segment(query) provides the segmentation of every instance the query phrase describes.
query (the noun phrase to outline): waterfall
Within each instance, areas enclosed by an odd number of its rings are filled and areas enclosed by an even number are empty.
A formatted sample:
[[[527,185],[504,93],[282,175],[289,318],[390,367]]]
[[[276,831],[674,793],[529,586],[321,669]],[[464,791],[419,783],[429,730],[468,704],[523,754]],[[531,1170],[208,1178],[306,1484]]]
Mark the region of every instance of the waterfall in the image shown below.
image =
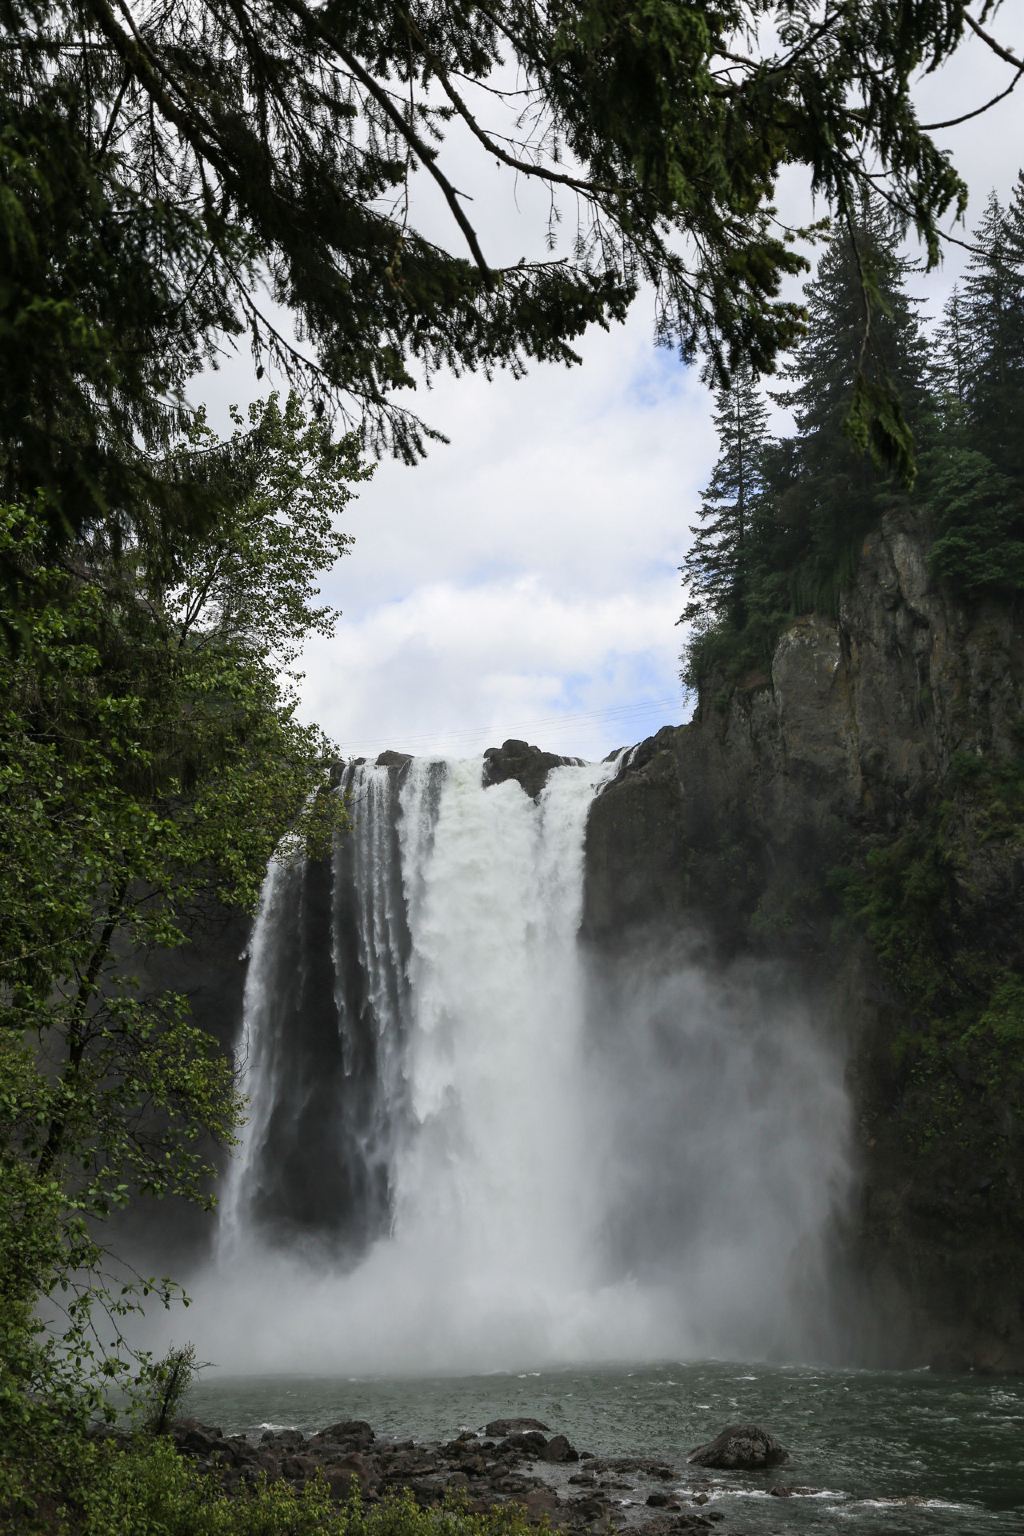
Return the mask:
[[[814,1348],[807,1325],[828,1224],[845,1182],[846,1113],[841,1056],[800,1004],[763,972],[711,978],[696,960],[619,962],[614,977],[591,964],[579,941],[586,813],[617,764],[554,767],[536,801],[513,780],[484,787],[483,761],[388,760],[347,766],[341,784],[353,823],[328,862],[310,863],[285,848],[271,861],[253,930],[238,1058],[250,1114],[222,1192],[218,1255],[198,1291],[199,1347],[229,1366],[345,1370],[488,1369],[566,1361]]]

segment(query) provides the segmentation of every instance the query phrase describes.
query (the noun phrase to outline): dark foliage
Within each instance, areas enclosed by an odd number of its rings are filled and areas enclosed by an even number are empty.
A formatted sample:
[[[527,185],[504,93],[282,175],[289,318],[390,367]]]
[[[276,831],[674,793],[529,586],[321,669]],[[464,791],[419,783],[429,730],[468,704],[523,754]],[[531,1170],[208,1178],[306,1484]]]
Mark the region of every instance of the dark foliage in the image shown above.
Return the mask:
[[[99,528],[107,539],[208,530],[217,513],[214,459],[199,480],[165,455],[189,418],[186,383],[233,343],[249,344],[260,368],[274,360],[324,408],[337,405],[372,444],[415,459],[431,434],[399,392],[437,368],[521,368],[531,359],[574,360],[573,344],[587,325],[620,319],[641,278],[657,287],[657,336],[689,357],[704,352],[720,380],[744,356],[761,372],[797,335],[800,310],[779,298],[781,280],[804,265],[769,206],[777,173],[788,162],[807,165],[816,191],[840,210],[854,206],[867,169],[885,165],[889,191],[936,255],[935,219],[963,196],[957,175],[916,119],[906,82],[950,55],[967,25],[965,0],[872,0],[828,9],[795,0],[780,5],[777,44],[757,52],[761,0],[623,5],[594,0],[555,9],[531,3],[310,5],[307,0],[169,0],[4,0],[0,8],[0,331],[5,379],[0,401],[0,493],[19,501],[40,493],[52,543]],[[454,181],[448,140],[457,132],[461,182],[467,145],[483,166],[540,183],[550,196],[549,256],[494,264],[471,221],[472,201]],[[868,374],[858,381],[857,420],[888,456],[906,460],[906,431]],[[432,199],[450,222],[452,248],[433,236]],[[862,287],[866,316],[876,298],[869,272]]]
[[[684,663],[686,681],[695,686],[715,672],[727,681],[750,667],[766,667],[781,626],[808,610],[834,613],[856,566],[864,536],[898,503],[913,508],[933,533],[930,563],[933,576],[969,600],[988,595],[1011,599],[1024,589],[1024,225],[1024,178],[1006,212],[991,198],[975,238],[978,249],[961,287],[955,288],[933,336],[927,340],[906,285],[912,269],[899,255],[899,227],[870,202],[831,239],[808,291],[808,331],[783,374],[790,387],[774,396],[794,413],[795,433],[776,442],[765,438],[762,404],[755,390],[735,391],[739,416],[725,420],[719,398],[721,456],[707,491],[683,573],[690,600],[681,618],[694,625]],[[719,503],[740,430],[759,446],[757,511],[743,535],[734,510],[710,526],[708,508]],[[892,402],[887,432],[918,444],[918,473],[912,482],[892,472],[870,416],[857,403],[865,388]],[[864,345],[862,293],[866,282],[875,295],[868,350]]]

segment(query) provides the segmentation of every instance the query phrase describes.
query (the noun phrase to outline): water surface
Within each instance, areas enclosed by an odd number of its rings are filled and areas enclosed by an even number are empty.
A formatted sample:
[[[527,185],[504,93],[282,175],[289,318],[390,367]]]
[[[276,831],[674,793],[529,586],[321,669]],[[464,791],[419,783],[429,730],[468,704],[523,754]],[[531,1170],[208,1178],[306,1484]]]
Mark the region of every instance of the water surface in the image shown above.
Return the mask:
[[[791,1463],[768,1474],[709,1474],[714,1505],[726,1515],[722,1536],[851,1532],[855,1536],[949,1533],[974,1536],[1024,1531],[1024,1378],[955,1377],[919,1372],[843,1371],[713,1362],[408,1379],[275,1376],[227,1377],[208,1372],[191,1399],[192,1412],[230,1433],[257,1433],[267,1427],[295,1427],[308,1432],[345,1417],[364,1418],[385,1438],[445,1439],[500,1415],[534,1415],[596,1455],[661,1456],[680,1469],[679,1488],[692,1490],[697,1480],[685,1467],[685,1452],[731,1422],[755,1421],[772,1430],[792,1451]],[[805,1486],[815,1492],[782,1500],[767,1491],[776,1484]]]

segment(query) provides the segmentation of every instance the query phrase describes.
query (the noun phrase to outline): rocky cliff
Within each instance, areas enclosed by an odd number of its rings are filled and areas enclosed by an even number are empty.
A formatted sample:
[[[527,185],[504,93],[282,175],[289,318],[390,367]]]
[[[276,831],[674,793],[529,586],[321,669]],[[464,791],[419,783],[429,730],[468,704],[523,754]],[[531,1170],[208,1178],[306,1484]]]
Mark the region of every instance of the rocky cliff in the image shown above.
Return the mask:
[[[879,1363],[967,1362],[982,1368],[1024,1367],[1024,1104],[1023,772],[1024,636],[1010,605],[962,606],[929,581],[926,529],[895,515],[865,542],[856,578],[835,617],[804,616],[780,635],[769,670],[726,687],[708,681],[692,724],[663,730],[637,748],[592,808],[587,837],[584,938],[606,967],[651,938],[655,951],[671,952],[666,937],[707,946],[723,961],[749,954],[783,957],[820,1007],[822,1024],[848,1041],[859,1195],[840,1234],[845,1350]]]

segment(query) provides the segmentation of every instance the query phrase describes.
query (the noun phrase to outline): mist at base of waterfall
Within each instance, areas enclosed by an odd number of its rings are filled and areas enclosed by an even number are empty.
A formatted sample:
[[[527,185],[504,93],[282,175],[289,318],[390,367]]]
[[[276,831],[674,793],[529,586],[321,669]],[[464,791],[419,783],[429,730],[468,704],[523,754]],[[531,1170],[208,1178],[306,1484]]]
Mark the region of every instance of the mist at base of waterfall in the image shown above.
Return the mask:
[[[608,965],[579,945],[587,809],[615,766],[556,768],[536,804],[512,781],[484,789],[478,762],[413,763],[399,790],[387,769],[360,766],[350,774],[355,832],[333,867],[330,935],[309,955],[306,870],[282,857],[271,870],[253,940],[245,1005],[251,1118],[224,1193],[220,1239],[212,1262],[191,1280],[192,1311],[153,1324],[164,1337],[189,1335],[203,1358],[235,1371],[434,1373],[546,1368],[576,1362],[708,1357],[810,1359],[828,1349],[830,1226],[847,1199],[849,1122],[842,1043],[771,966],[711,970],[679,937]],[[334,1228],[329,1195],[336,1187],[349,1192]],[[315,1210],[318,1221],[297,1230],[291,1213]],[[375,1236],[346,1246],[339,1232],[374,1232]],[[368,1204],[356,1222],[350,1208],[357,1196]]]

